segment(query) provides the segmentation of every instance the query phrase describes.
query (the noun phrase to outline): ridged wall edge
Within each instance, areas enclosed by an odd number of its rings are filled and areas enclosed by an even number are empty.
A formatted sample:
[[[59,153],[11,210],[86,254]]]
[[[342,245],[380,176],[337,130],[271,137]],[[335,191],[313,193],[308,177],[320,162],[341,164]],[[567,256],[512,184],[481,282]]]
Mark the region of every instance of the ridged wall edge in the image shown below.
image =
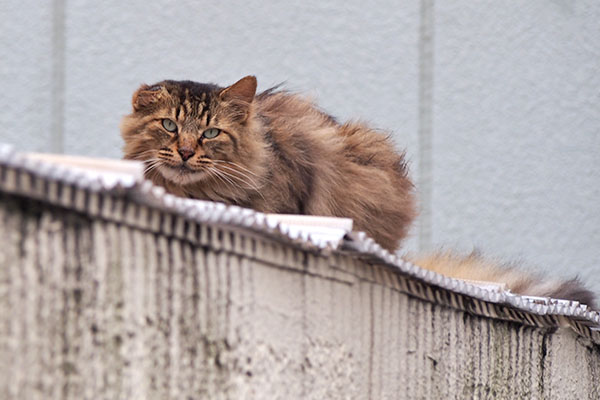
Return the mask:
[[[574,301],[517,295],[503,290],[491,290],[421,268],[384,249],[363,232],[353,232],[341,240],[330,240],[316,239],[309,234],[287,229],[285,225],[270,221],[265,214],[248,209],[211,202],[179,198],[170,194],[146,181],[137,180],[126,174],[116,179],[104,180],[101,175],[91,175],[83,171],[37,160],[32,160],[6,146],[0,146],[0,191],[31,198],[93,216],[114,220],[140,227],[159,229],[170,235],[183,236],[189,235],[185,228],[186,223],[193,223],[227,227],[234,230],[240,229],[283,242],[295,247],[325,255],[335,253],[365,259],[377,264],[383,264],[399,274],[413,279],[398,279],[399,287],[410,295],[432,302],[446,305],[480,316],[517,322],[527,325],[541,327],[563,326],[567,325],[580,335],[600,345],[600,313]],[[127,207],[127,202],[133,203],[134,207]],[[237,249],[246,253],[248,249]]]

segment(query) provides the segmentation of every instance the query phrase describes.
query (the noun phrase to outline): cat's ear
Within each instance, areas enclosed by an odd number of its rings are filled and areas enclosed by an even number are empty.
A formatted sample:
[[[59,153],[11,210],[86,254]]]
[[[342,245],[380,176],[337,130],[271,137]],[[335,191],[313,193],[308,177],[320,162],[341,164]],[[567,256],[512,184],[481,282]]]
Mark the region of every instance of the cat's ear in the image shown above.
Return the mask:
[[[132,100],[132,105],[134,110],[137,111],[148,107],[159,102],[164,95],[165,90],[163,86],[159,85],[150,86],[143,84],[134,94]]]
[[[219,93],[219,97],[223,100],[227,101],[230,100],[235,100],[244,102],[250,104],[253,100],[256,92],[257,84],[257,79],[253,76],[246,76],[238,81],[232,85],[224,89]]]

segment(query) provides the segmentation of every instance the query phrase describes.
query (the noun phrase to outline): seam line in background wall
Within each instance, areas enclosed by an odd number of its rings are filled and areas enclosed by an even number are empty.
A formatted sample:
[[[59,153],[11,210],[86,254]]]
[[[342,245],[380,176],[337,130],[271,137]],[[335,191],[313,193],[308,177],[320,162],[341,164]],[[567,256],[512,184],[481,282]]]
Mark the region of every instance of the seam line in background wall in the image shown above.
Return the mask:
[[[61,154],[64,150],[64,105],[65,101],[64,97],[65,87],[65,0],[53,0],[52,7],[52,69],[51,92],[51,116],[52,122],[50,135],[50,151]]]
[[[433,123],[433,68],[434,10],[434,0],[421,0],[420,7],[419,48],[419,109],[418,144],[419,160],[418,185],[420,212],[418,232],[418,243],[419,251],[426,251],[430,249],[432,244],[432,149]]]

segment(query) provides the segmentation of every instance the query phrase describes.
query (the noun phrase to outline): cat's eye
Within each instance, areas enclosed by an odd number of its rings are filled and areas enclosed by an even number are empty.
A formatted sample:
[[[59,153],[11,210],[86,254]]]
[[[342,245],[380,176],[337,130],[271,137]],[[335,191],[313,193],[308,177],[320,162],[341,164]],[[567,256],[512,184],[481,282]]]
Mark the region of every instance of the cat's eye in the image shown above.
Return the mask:
[[[215,128],[211,128],[204,131],[202,136],[205,138],[210,139],[214,138],[219,135],[221,131],[219,129]]]
[[[175,122],[169,119],[163,119],[162,122],[162,126],[168,131],[174,133],[177,131],[177,126]]]

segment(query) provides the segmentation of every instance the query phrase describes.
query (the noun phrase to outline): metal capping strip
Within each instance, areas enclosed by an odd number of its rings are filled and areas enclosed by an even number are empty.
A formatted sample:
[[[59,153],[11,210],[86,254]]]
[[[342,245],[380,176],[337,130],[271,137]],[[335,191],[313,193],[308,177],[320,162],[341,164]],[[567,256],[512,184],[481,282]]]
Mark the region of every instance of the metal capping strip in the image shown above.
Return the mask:
[[[287,226],[269,220],[265,214],[236,206],[229,206],[219,203],[180,198],[167,193],[163,188],[154,186],[149,181],[138,181],[125,174],[119,179],[102,180],[102,176],[91,176],[84,172],[44,161],[28,159],[7,146],[0,146],[0,187],[7,192],[24,195],[43,201],[110,219],[119,216],[123,221],[139,226],[140,219],[135,216],[142,213],[149,218],[148,224],[163,228],[166,234],[184,235],[184,220],[207,224],[243,228],[263,234],[309,250],[330,252],[339,246],[339,241],[319,239],[309,234],[288,229]],[[137,207],[126,207],[125,198],[133,200]],[[173,216],[161,215],[159,211],[165,211]]]
[[[600,312],[588,309],[586,305],[573,301],[516,295],[508,291],[492,290],[482,288],[461,280],[445,276],[419,267],[384,249],[377,243],[363,232],[352,232],[344,244],[344,250],[353,252],[360,257],[367,257],[373,261],[382,263],[416,279],[402,285],[412,295],[433,302],[438,302],[445,297],[445,303],[452,306],[478,315],[520,322],[529,325],[543,327],[568,325],[576,332],[600,345]],[[427,285],[431,285],[449,293],[449,298],[434,290],[432,296],[427,296],[425,290],[419,286],[419,281]]]
[[[27,159],[7,146],[0,146],[0,188],[7,192],[25,195],[61,206],[104,217],[120,214],[122,221],[138,226],[144,220],[146,225],[155,229],[164,229],[167,234],[186,235],[186,222],[242,228],[275,238],[308,250],[330,253],[349,254],[389,266],[405,275],[416,279],[398,279],[399,285],[405,292],[428,301],[441,303],[482,316],[509,320],[542,327],[559,326],[566,322],[574,331],[600,344],[600,313],[576,302],[545,298],[533,298],[517,295],[504,291],[486,289],[418,267],[385,250],[363,232],[352,232],[343,242],[318,240],[309,235],[291,232],[281,225],[270,221],[262,213],[240,207],[180,198],[172,195],[146,181],[140,182],[124,174],[121,179],[106,181],[97,176],[91,177],[85,173],[43,161]],[[125,198],[132,199],[135,207],[126,207]]]

